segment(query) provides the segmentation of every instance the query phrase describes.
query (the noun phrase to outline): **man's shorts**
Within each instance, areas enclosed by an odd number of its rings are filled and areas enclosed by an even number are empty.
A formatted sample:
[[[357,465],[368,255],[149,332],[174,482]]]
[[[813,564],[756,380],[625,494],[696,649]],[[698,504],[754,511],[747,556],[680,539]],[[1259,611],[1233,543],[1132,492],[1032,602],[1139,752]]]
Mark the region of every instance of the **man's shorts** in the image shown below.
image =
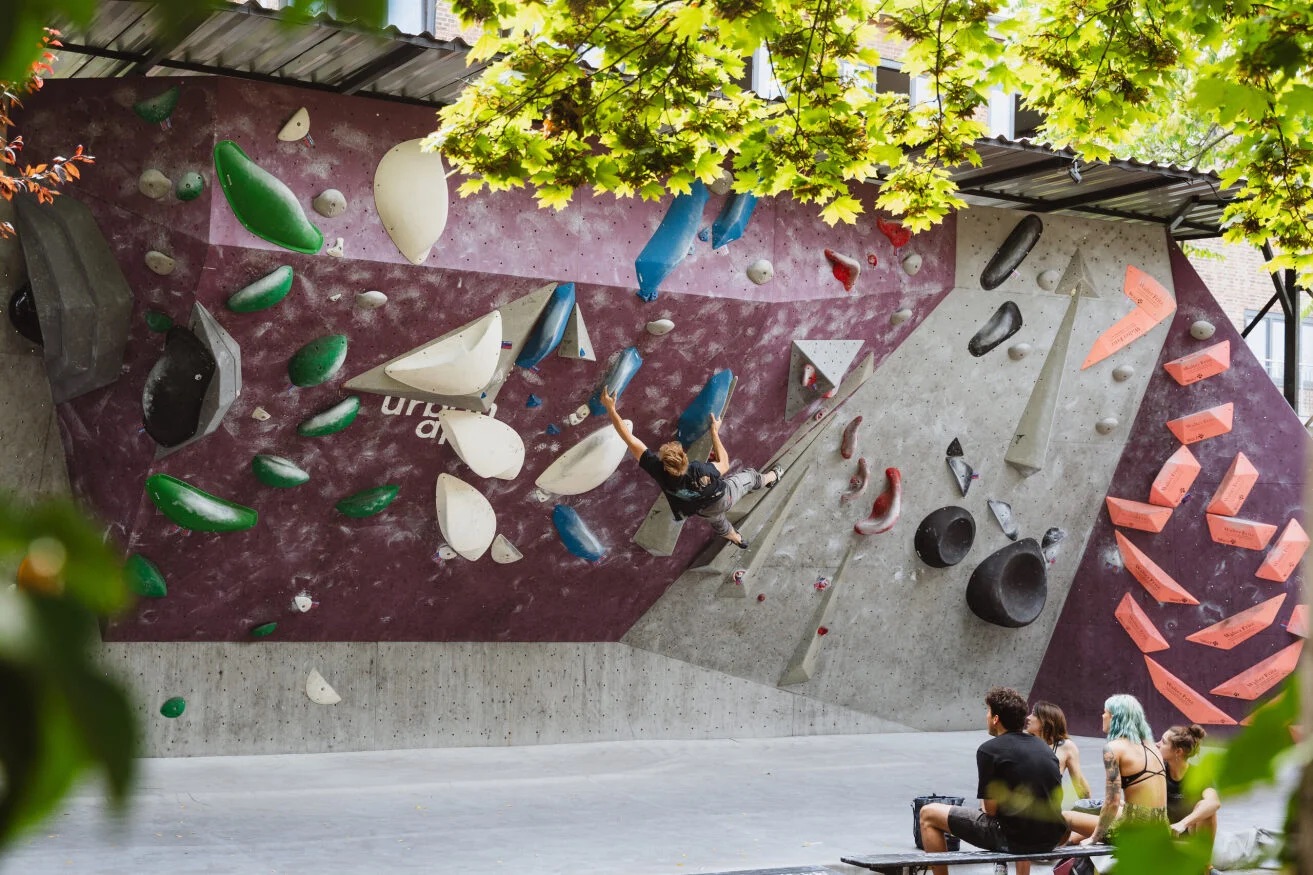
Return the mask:
[[[982,810],[953,805],[949,810],[947,821],[949,832],[960,839],[985,850],[1007,852],[1008,848],[999,821]]]

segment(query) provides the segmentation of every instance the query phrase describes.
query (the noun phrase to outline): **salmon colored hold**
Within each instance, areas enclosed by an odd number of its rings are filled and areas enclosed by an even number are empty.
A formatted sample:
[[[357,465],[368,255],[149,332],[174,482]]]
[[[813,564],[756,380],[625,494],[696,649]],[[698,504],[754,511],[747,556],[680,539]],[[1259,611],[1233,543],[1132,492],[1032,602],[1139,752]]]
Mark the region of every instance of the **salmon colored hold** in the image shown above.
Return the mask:
[[[1116,608],[1114,615],[1119,623],[1136,644],[1142,653],[1155,652],[1168,649],[1170,645],[1148,616],[1128,591]]]
[[[1236,721],[1211,703],[1203,696],[1149,657],[1144,657],[1154,687],[1189,719],[1196,723],[1214,725],[1235,725]]]
[[[1303,557],[1310,543],[1309,537],[1298,521],[1291,519],[1267,555],[1264,561],[1256,573],[1256,577],[1277,582],[1285,582],[1293,572]]]

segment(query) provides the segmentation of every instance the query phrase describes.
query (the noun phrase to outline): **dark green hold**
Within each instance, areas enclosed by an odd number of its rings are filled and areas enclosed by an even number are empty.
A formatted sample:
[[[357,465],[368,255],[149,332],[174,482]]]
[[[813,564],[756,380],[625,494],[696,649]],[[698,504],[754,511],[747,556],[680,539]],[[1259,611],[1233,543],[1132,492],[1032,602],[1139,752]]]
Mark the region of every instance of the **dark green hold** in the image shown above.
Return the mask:
[[[139,596],[150,598],[161,598],[167,596],[167,588],[163,574],[154,563],[137,553],[132,553],[124,563],[124,579],[130,589]]]
[[[286,264],[277,268],[267,275],[249,284],[229,297],[226,304],[231,311],[244,313],[254,312],[274,306],[286,297],[292,288],[294,276],[293,269]]]
[[[334,334],[319,338],[305,345],[293,355],[289,362],[288,369],[289,376],[294,385],[301,387],[308,387],[322,384],[333,376],[342,366],[346,358],[348,343],[346,335]]]
[[[186,705],[185,699],[181,697],[173,697],[164,702],[160,709],[160,713],[167,718],[174,719],[182,715],[185,709]]]
[[[153,309],[145,311],[144,318],[148,328],[152,331],[158,333],[165,333],[173,326],[174,322],[172,318],[164,313]]]
[[[379,513],[388,507],[395,499],[399,491],[399,486],[392,484],[386,484],[357,492],[340,500],[334,505],[338,511],[346,516],[354,518],[363,518]]]
[[[145,121],[158,124],[166,121],[172,114],[177,105],[180,94],[180,87],[176,85],[157,96],[135,103],[132,110]]]
[[[298,434],[307,437],[315,437],[324,436],[342,431],[354,421],[360,409],[360,400],[358,396],[351,396],[337,404],[303,421],[298,427]]]
[[[224,140],[216,143],[213,152],[216,178],[235,216],[248,231],[276,245],[305,254],[317,254],[323,247],[323,233],[309,221],[296,195],[280,180],[251,160],[234,141]]]
[[[305,470],[286,458],[264,454],[258,454],[252,458],[252,469],[256,478],[264,485],[277,488],[291,488],[309,482],[310,476]]]
[[[269,622],[253,627],[250,631],[251,636],[255,638],[262,638],[267,637],[273,633],[277,627],[277,622]]]
[[[204,178],[198,171],[190,171],[183,174],[175,189],[175,194],[178,200],[186,202],[197,198],[204,192]]]
[[[252,528],[258,522],[258,513],[254,509],[214,496],[199,489],[186,482],[165,474],[155,474],[147,478],[146,490],[152,501],[162,513],[180,527],[198,531],[217,532],[239,531]]]

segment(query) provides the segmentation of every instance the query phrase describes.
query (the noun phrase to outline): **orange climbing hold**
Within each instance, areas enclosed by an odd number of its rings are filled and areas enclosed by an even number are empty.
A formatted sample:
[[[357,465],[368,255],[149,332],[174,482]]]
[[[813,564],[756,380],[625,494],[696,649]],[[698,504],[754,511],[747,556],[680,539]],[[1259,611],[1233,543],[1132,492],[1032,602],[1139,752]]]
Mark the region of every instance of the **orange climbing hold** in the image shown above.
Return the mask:
[[[1112,522],[1116,525],[1153,533],[1161,532],[1173,513],[1171,508],[1124,499],[1107,497],[1106,503]]]
[[[1228,340],[1166,363],[1163,367],[1179,385],[1186,386],[1226,371],[1230,368],[1230,344]]]
[[[1137,305],[1133,310],[1106,330],[1096,340],[1081,367],[1082,370],[1106,358],[1148,332],[1176,309],[1176,302],[1169,292],[1155,279],[1132,265],[1128,265],[1124,283],[1124,293]]]
[[[1115,612],[1115,617],[1143,654],[1168,649],[1169,644],[1131,594],[1127,592],[1119,604]]]
[[[1285,593],[1228,617],[1213,625],[1187,636],[1187,640],[1224,650],[1229,650],[1267,628],[1273,623],[1286,597]]]
[[[1302,559],[1310,543],[1309,537],[1297,520],[1291,518],[1255,575],[1260,578],[1277,582],[1285,582]]]
[[[1190,605],[1199,605],[1198,600],[1194,597],[1126,537],[1119,532],[1114,532],[1116,540],[1125,567],[1159,603],[1170,603]]]
[[[1187,718],[1195,723],[1215,725],[1235,725],[1236,721],[1211,703],[1202,695],[1165,669],[1149,657],[1144,657],[1152,681],[1156,689]]]
[[[1201,470],[1200,463],[1186,446],[1181,446],[1164,464],[1151,486],[1149,499],[1152,504],[1173,508],[1178,507]]]
[[[1233,460],[1207,508],[1207,513],[1225,516],[1234,516],[1239,513],[1258,478],[1259,473],[1244,453],[1240,451]]]
[[[1167,422],[1167,426],[1182,443],[1187,445],[1230,432],[1233,426],[1234,403],[1228,403],[1201,411]]]
[[[1301,639],[1214,688],[1211,693],[1252,701],[1265,693],[1293,672],[1299,660],[1304,643]]]
[[[1286,631],[1293,635],[1303,638],[1308,638],[1308,612],[1307,605],[1301,604],[1295,607],[1285,625]]]
[[[1206,515],[1211,538],[1215,542],[1252,550],[1263,550],[1277,531],[1275,525],[1234,517],[1211,514]]]

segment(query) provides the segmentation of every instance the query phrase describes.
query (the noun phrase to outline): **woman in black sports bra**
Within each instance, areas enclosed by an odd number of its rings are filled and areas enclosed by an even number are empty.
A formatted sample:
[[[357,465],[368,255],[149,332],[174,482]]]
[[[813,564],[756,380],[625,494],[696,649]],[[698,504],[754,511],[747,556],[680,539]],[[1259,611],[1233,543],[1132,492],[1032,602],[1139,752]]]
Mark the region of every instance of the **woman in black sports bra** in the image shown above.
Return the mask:
[[[1178,836],[1198,831],[1208,834],[1211,839],[1217,832],[1217,813],[1221,806],[1220,799],[1215,789],[1210,787],[1194,792],[1188,792],[1182,787],[1186,773],[1190,767],[1189,759],[1194,756],[1206,732],[1200,725],[1192,724],[1188,726],[1176,725],[1164,732],[1157,746],[1167,769],[1167,807],[1172,833]]]
[[[1132,696],[1122,694],[1110,697],[1105,703],[1102,726],[1109,740],[1102,750],[1106,783],[1103,804],[1099,816],[1071,811],[1064,814],[1075,838],[1080,837],[1084,844],[1103,842],[1117,825],[1132,823],[1168,824],[1166,810],[1167,793],[1165,764],[1153,742],[1153,736],[1139,702]]]

